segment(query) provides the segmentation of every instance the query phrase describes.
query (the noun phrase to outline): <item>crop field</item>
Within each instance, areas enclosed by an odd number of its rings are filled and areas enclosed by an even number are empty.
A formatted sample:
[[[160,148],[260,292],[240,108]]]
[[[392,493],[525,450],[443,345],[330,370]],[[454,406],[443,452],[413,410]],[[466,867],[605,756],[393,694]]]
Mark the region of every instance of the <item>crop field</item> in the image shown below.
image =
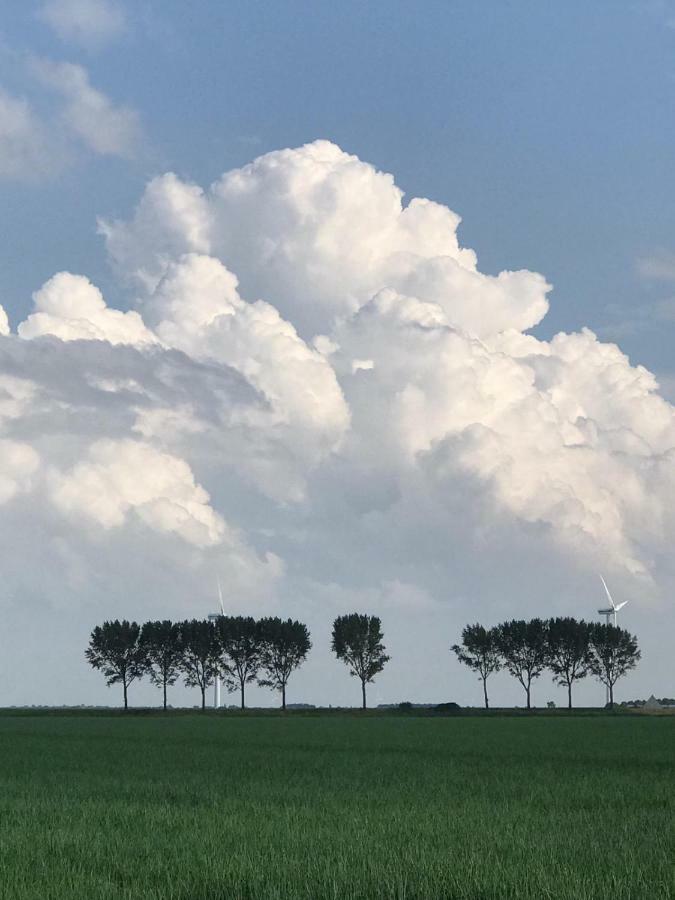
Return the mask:
[[[0,716],[0,896],[5,900],[118,900],[224,900],[232,898],[335,898],[472,898],[656,900],[675,897],[673,828],[674,810],[675,717],[610,716],[557,718],[214,716],[196,715],[145,717]]]

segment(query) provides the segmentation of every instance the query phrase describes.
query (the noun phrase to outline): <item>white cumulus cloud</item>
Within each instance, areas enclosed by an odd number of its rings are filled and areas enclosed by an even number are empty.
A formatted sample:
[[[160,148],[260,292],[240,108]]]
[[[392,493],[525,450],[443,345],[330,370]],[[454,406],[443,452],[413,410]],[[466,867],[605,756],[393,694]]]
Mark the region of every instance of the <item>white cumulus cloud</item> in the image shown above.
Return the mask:
[[[224,540],[225,522],[210,506],[208,493],[194,481],[193,474],[185,461],[157,450],[144,442],[102,440],[91,445],[86,458],[66,473],[52,475],[52,501],[64,512],[79,514],[95,521],[105,528],[120,527],[134,511],[144,523],[160,532],[175,532],[196,546],[211,546]]]
[[[446,207],[425,199],[414,199],[404,207],[402,193],[391,177],[324,140],[297,149],[268,153],[251,164],[223,175],[206,193],[171,176],[154,180],[149,186],[131,223],[102,222],[111,257],[122,271],[134,273],[147,287],[160,278],[168,259],[167,250],[207,252],[220,258],[238,276],[244,296],[265,298],[307,336],[331,328],[336,318],[356,312],[379,290],[387,286],[441,304],[453,324],[482,335],[497,332],[509,326],[523,329],[535,325],[546,314],[548,285],[540,275],[526,271],[504,272],[495,278],[477,272],[475,252],[459,246],[457,231],[461,218]]]
[[[76,340],[104,340],[114,344],[140,344],[156,342],[156,338],[145,326],[139,314],[135,311],[123,312],[108,307],[99,289],[85,277],[61,271],[49,279],[33,296],[36,311],[18,326],[18,333],[22,338],[29,339],[51,334],[65,341]]]
[[[279,420],[294,422],[317,435],[321,433],[328,448],[336,446],[349,422],[348,410],[333,369],[321,354],[307,345],[297,334],[293,325],[282,319],[275,307],[261,300],[251,303],[242,300],[237,291],[237,278],[215,258],[191,254],[168,266],[164,277],[148,302],[148,316],[162,341],[195,357],[209,357],[226,363],[238,371],[268,399]]]

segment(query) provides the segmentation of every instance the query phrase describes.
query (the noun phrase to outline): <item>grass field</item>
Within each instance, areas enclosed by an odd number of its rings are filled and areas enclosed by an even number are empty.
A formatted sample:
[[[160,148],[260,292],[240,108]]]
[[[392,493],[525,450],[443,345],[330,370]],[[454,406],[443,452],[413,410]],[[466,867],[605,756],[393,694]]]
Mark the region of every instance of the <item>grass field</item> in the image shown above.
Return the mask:
[[[15,900],[131,898],[185,900],[293,898],[468,898],[659,900],[675,896],[673,828],[674,808],[675,718],[604,716],[590,718],[240,717],[191,715],[176,717],[0,717],[0,897]]]

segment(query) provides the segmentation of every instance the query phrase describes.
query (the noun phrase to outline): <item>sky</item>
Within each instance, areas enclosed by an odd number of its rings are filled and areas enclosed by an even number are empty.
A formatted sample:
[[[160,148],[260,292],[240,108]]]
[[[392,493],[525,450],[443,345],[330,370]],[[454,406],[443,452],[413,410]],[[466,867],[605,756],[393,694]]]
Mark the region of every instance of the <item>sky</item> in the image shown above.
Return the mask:
[[[291,682],[288,701],[358,705],[358,685],[329,653],[331,621],[355,610],[380,615],[391,660],[370,690],[371,702],[481,701],[480,684],[448,652],[465,625],[543,614],[598,618],[604,574],[644,652],[640,666],[617,689],[618,698],[673,695],[675,479],[675,221],[675,4],[668,2],[484,2],[330,4],[41,0],[3,4],[0,19],[0,504],[0,704],[117,703],[119,692],[87,667],[83,654],[91,627],[105,619],[199,618],[212,609],[220,577],[228,612],[300,617],[312,630],[313,653]],[[495,704],[523,703],[522,688],[501,672],[491,687]],[[534,689],[534,703],[564,702],[564,691],[543,677]],[[131,703],[159,703],[158,691],[144,683],[131,687]],[[604,689],[589,680],[578,688],[579,703],[601,703]],[[176,685],[174,703],[197,703],[196,693]],[[254,687],[250,702],[273,705],[277,697]]]

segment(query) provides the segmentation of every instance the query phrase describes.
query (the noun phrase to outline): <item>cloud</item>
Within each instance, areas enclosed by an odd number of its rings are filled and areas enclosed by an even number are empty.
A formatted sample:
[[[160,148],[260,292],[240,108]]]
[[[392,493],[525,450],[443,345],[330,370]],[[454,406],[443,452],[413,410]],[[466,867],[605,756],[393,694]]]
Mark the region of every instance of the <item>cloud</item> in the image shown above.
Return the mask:
[[[126,27],[126,18],[122,7],[113,0],[46,0],[36,14],[46,24],[63,40],[75,43],[90,49],[94,49],[122,35]]]
[[[675,253],[663,250],[650,256],[642,257],[638,259],[637,264],[639,274],[644,278],[650,280],[675,281]]]
[[[39,466],[39,457],[33,448],[26,444],[0,438],[0,458],[2,462],[2,470],[0,474],[0,504],[4,504],[18,493],[29,490],[31,486],[31,478]]]
[[[657,301],[645,302],[635,306],[624,306],[616,304],[609,304],[604,308],[610,321],[599,330],[602,336],[619,341],[627,336],[658,330],[662,331],[675,322],[675,298],[668,297]]]
[[[136,154],[142,142],[142,131],[138,112],[132,108],[115,104],[102,92],[91,85],[87,71],[82,66],[67,62],[54,62],[42,59],[34,62],[34,70],[41,83],[48,89],[62,96],[64,104],[59,116],[69,132],[94,153],[129,158]]]
[[[78,340],[104,340],[114,344],[135,344],[154,343],[157,339],[145,326],[139,314],[133,311],[124,313],[107,307],[101,293],[87,278],[66,272],[62,272],[55,275],[33,295],[36,311],[19,325],[18,332],[22,338],[29,339],[50,334],[65,341]]]
[[[217,256],[238,277],[244,296],[265,298],[305,336],[310,337],[332,327],[336,319],[354,313],[384,286],[440,304],[455,325],[482,334],[510,327],[525,329],[537,324],[546,314],[548,286],[542,276],[529,272],[503,272],[495,278],[477,272],[475,252],[458,246],[457,230],[461,218],[446,207],[424,199],[415,199],[403,207],[402,193],[390,177],[324,140],[297,149],[268,153],[249,165],[225,174],[205,192],[170,175],[151,181],[130,223],[101,221],[111,259],[126,276],[132,275],[148,290],[161,278],[171,253],[196,251]]]
[[[672,408],[657,396],[655,379],[640,367],[634,369],[614,345],[601,345],[591,332],[557,337],[548,344],[524,334],[547,313],[549,284],[538,273],[505,271],[494,277],[479,273],[475,252],[461,247],[457,239],[458,215],[428,200],[412,199],[406,206],[392,178],[322,140],[301,148],[267,154],[251,164],[225,174],[206,191],[168,174],[151,182],[130,222],[101,222],[112,261],[125,276],[135,278],[149,311],[191,251],[202,254],[200,266],[215,268],[214,257],[237,275],[240,290],[276,308],[306,336],[319,335],[315,346],[331,346],[326,358],[335,369],[355,421],[352,432],[360,451],[391,462],[393,479],[423,464],[435,479],[441,470],[474,478],[502,511],[550,530],[558,542],[582,558],[605,558],[637,575],[648,573],[650,558],[643,545],[649,491],[666,454],[675,446]],[[164,340],[191,353],[217,352],[215,341],[235,318],[211,310],[204,315],[220,325],[203,330],[192,319],[210,294],[199,286],[195,256],[183,281],[182,296],[199,295],[200,306],[192,299],[157,328]],[[670,517],[664,506],[654,520],[663,523]],[[357,407],[362,401],[366,412],[359,420]],[[270,371],[282,371],[276,359]]]
[[[139,113],[131,107],[117,104],[104,93],[91,84],[87,70],[80,65],[31,57],[26,67],[32,78],[29,98],[12,94],[0,87],[0,179],[34,182],[54,177],[86,154],[92,154],[130,159],[137,157],[144,145],[144,135]],[[50,112],[36,111],[45,106]],[[54,93],[61,99],[54,101]]]
[[[52,139],[49,128],[40,120],[28,100],[24,98],[13,96],[0,87],[0,178],[25,180],[30,181],[59,171],[63,162],[63,148],[57,135]]]
[[[300,338],[292,325],[282,319],[276,309],[263,301],[248,303],[239,298],[236,278],[218,260],[211,257],[188,254],[169,266],[165,275],[143,309],[164,343],[182,350],[194,357],[225,361],[248,380],[271,404],[277,423],[295,425],[316,436],[326,450],[336,449],[349,423],[348,409],[332,367],[318,351],[312,349]]]
[[[598,569],[639,609],[652,608],[654,641],[673,616],[664,599],[675,583],[670,543],[675,532],[675,414],[651,373],[587,329],[543,341],[527,332],[546,314],[550,285],[534,271],[481,274],[476,254],[458,242],[459,215],[426,199],[404,200],[392,178],[325,141],[272,154],[225,174],[207,190],[168,174],[151,181],[129,219],[99,223],[118,277],[134,289],[133,311],[114,310],[86,278],[61,271],[34,294],[35,309],[14,335],[0,336],[0,440],[33,451],[34,469],[14,464],[0,537],[19,547],[6,576],[11,591],[24,584],[20,562],[29,535],[39,535],[47,571],[69,582],[75,606],[101,587],[100,613],[135,614],[172,610],[200,615],[209,608],[216,571],[231,588],[227,606],[234,611],[280,611],[305,618],[323,642],[331,614],[369,608],[382,615],[400,661],[386,692],[429,691],[429,683],[406,669],[406,646],[420,672],[433,645],[442,654],[465,622],[540,612],[592,615]],[[103,570],[111,584],[103,591],[98,580]]]
[[[0,336],[6,336],[9,332],[9,321],[6,312],[2,306],[0,306]]]
[[[132,510],[148,526],[160,532],[175,532],[196,546],[212,546],[222,541],[226,530],[224,521],[209,505],[209,494],[196,483],[190,468],[183,460],[162,452],[143,442],[127,440],[122,441],[102,440],[91,445],[86,458],[64,473],[53,473],[51,481],[51,498],[58,508],[68,515],[77,514],[93,520],[104,528],[121,527]]]

